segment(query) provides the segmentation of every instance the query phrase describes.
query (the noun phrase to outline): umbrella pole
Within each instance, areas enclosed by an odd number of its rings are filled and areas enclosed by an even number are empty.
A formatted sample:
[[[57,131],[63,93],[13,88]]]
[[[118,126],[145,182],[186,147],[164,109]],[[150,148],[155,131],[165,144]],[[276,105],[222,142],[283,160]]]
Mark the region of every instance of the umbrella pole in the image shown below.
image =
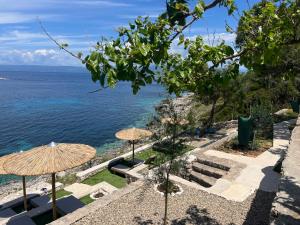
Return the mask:
[[[135,145],[134,147],[134,139],[132,142],[133,149],[132,162],[134,165],[134,158],[135,154],[134,149]]]
[[[56,203],[56,194],[55,179],[55,173],[52,173],[52,199],[53,215],[53,220],[56,220],[57,218]]]
[[[26,212],[28,210],[27,201],[26,187],[26,183],[25,176],[22,176],[23,189],[24,201],[24,208]]]

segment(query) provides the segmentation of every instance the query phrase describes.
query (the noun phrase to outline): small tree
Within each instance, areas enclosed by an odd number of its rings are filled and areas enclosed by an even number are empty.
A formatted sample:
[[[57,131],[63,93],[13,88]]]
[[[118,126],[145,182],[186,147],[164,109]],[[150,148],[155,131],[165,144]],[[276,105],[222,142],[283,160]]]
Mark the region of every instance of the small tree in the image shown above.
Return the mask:
[[[186,160],[184,159],[176,159],[181,156],[184,150],[184,145],[177,141],[178,137],[178,133],[181,127],[180,122],[180,118],[174,107],[172,99],[168,99],[167,102],[169,110],[168,113],[169,118],[168,122],[163,124],[163,131],[160,135],[160,145],[162,144],[161,149],[158,144],[157,151],[159,152],[155,160],[154,165],[155,166],[151,175],[147,180],[151,182],[159,183],[159,189],[164,192],[164,218],[163,224],[166,225],[167,224],[168,204],[168,198],[170,194],[174,191],[174,188],[179,188],[170,181],[170,173],[177,173],[181,170],[185,168]]]

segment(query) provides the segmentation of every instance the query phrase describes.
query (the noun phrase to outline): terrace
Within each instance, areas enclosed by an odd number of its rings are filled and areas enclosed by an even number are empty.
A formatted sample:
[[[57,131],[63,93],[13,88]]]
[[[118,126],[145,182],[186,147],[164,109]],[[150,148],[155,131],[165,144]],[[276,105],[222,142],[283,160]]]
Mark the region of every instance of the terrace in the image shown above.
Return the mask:
[[[232,139],[238,134],[231,130],[225,137],[208,145],[203,148],[194,148],[184,153],[184,157],[189,157],[193,163],[197,162],[198,158],[204,159],[210,162],[215,162],[211,166],[216,169],[218,165],[229,167],[226,173],[217,180],[209,188],[196,180],[188,180],[176,175],[171,175],[171,180],[182,187],[183,193],[172,197],[170,201],[170,217],[175,225],[181,221],[205,222],[211,224],[221,224],[234,221],[234,224],[250,224],[254,218],[249,215],[249,211],[261,215],[258,219],[265,222],[269,219],[267,211],[270,209],[274,195],[278,187],[280,176],[274,169],[281,158],[281,156],[286,150],[288,145],[290,134],[289,128],[294,121],[282,122],[274,125],[274,138],[272,147],[256,157],[252,157],[223,152],[216,149],[227,141]],[[154,191],[153,186],[148,186],[142,181],[146,178],[142,176],[136,176],[136,181],[124,186],[113,195],[115,196],[112,200],[105,197],[92,204],[86,209],[79,209],[78,211],[60,219],[52,224],[74,224],[97,223],[115,224],[117,220],[119,224],[128,224],[155,223],[160,220],[161,205],[160,203],[164,199]],[[150,171],[153,167],[143,164],[133,169],[127,171],[124,175],[127,178],[132,176],[131,170],[138,174],[144,174]],[[151,148],[137,154],[137,158],[145,160],[154,156],[157,152]],[[116,175],[104,169],[105,179],[110,179]],[[220,204],[227,212],[217,210]],[[258,204],[262,208],[266,211],[264,212],[257,209]],[[143,204],[142,208],[135,208],[139,204]],[[216,204],[210,204],[213,202],[218,202],[218,206],[216,209]],[[114,215],[116,209],[120,214]],[[88,179],[89,183],[96,179]],[[182,213],[178,215],[178,208]],[[99,172],[95,177],[101,176]],[[262,207],[261,204],[267,204]]]
[[[232,127],[220,129],[214,134],[209,134],[199,139],[187,139],[184,134],[180,143],[182,150],[176,160],[185,159],[188,163],[188,174],[176,173],[170,176],[171,181],[180,187],[182,193],[174,195],[170,201],[170,216],[174,224],[192,220],[212,223],[234,221],[238,224],[251,221],[253,218],[249,216],[249,210],[256,208],[255,204],[265,204],[265,211],[269,210],[271,202],[278,187],[280,175],[274,170],[288,147],[291,127],[296,122],[292,120],[275,123],[272,146],[254,155],[237,154],[237,152],[223,151],[223,147],[236,138],[238,129]],[[76,181],[66,185],[57,182],[56,185],[59,189],[56,193],[58,201],[70,198],[79,199],[85,207],[79,207],[74,210],[59,213],[59,218],[50,224],[67,224],[98,223],[115,224],[116,220],[120,224],[143,223],[149,221],[156,222],[160,219],[151,215],[159,215],[160,209],[161,196],[153,185],[147,185],[147,178],[151,171],[157,167],[156,160],[162,152],[166,151],[167,145],[163,144],[151,143],[136,149],[136,157],[140,163],[132,167],[130,163],[130,152],[76,174]],[[51,222],[51,199],[43,194],[41,187],[46,187],[51,192],[49,184],[45,183],[27,190],[33,196],[29,202],[33,209],[26,212],[22,208],[22,192],[15,193],[1,200],[3,209],[12,208],[17,216],[3,215],[0,223],[5,223],[12,218],[18,219],[20,215],[30,217],[37,224],[43,224]],[[233,216],[229,220],[225,212],[216,210],[216,204],[209,204],[215,202],[230,210],[226,213]],[[266,214],[256,212],[262,216],[261,221],[267,221]],[[114,212],[113,208],[119,211],[118,216],[112,216]],[[180,214],[176,214],[176,205],[180,206]],[[143,208],[135,209],[141,200]],[[9,200],[15,199],[19,197],[18,203]],[[159,163],[168,163],[167,159]],[[149,218],[145,222],[143,218]],[[47,199],[44,203],[45,196]]]

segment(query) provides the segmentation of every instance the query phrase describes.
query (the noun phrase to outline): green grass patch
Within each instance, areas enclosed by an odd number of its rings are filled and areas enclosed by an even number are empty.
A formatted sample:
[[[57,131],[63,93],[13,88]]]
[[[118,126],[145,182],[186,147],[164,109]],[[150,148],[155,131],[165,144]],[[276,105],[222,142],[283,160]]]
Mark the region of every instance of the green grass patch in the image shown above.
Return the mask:
[[[56,191],[56,197],[57,199],[61,198],[65,196],[71,195],[73,193],[68,191],[67,191],[63,189],[62,189],[58,191]],[[52,194],[49,194],[49,197],[52,198]]]
[[[81,198],[80,197],[80,201],[84,204],[87,205],[95,201],[95,200],[90,197],[90,195],[87,195]]]
[[[156,154],[164,154],[169,155],[167,154],[172,154],[173,150],[173,146],[171,142],[167,141],[162,141],[164,142],[158,143],[154,146]],[[194,147],[187,145],[183,144],[179,142],[175,145],[175,152],[177,156],[180,156],[194,149],[192,148]]]
[[[155,152],[151,147],[150,149],[142,151],[136,154],[136,158],[146,161],[148,159],[152,156],[158,155],[157,154],[156,150]]]
[[[126,179],[122,177],[112,173],[107,169],[105,169],[81,182],[88,185],[92,185],[92,186],[104,181],[116,187],[117,188],[122,188],[126,186]]]

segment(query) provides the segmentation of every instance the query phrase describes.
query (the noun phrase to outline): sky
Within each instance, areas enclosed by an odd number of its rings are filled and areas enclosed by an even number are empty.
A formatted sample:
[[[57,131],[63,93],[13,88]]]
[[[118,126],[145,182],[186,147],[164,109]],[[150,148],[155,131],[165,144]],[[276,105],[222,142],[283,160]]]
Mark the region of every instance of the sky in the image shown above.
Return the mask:
[[[80,62],[56,47],[54,43],[49,40],[40,27],[38,20],[40,20],[49,33],[57,40],[62,43],[68,43],[70,51],[88,54],[92,49],[94,44],[102,37],[115,37],[117,28],[121,26],[126,26],[128,22],[133,21],[138,16],[148,16],[153,20],[165,10],[165,0],[8,0],[0,0],[0,65],[25,65],[80,66]],[[193,37],[197,35],[202,35],[206,41],[212,40],[212,34],[219,39],[223,39],[229,43],[233,43],[236,35],[226,33],[225,28],[225,22],[229,23],[233,27],[237,27],[237,18],[227,16],[226,9],[217,7],[205,13],[203,20],[187,30],[186,35]],[[240,13],[244,10],[249,8],[248,4],[246,0],[236,0]],[[258,0],[248,0],[249,4],[252,5]],[[190,0],[192,5],[197,0]],[[174,49],[176,52],[176,45]]]

